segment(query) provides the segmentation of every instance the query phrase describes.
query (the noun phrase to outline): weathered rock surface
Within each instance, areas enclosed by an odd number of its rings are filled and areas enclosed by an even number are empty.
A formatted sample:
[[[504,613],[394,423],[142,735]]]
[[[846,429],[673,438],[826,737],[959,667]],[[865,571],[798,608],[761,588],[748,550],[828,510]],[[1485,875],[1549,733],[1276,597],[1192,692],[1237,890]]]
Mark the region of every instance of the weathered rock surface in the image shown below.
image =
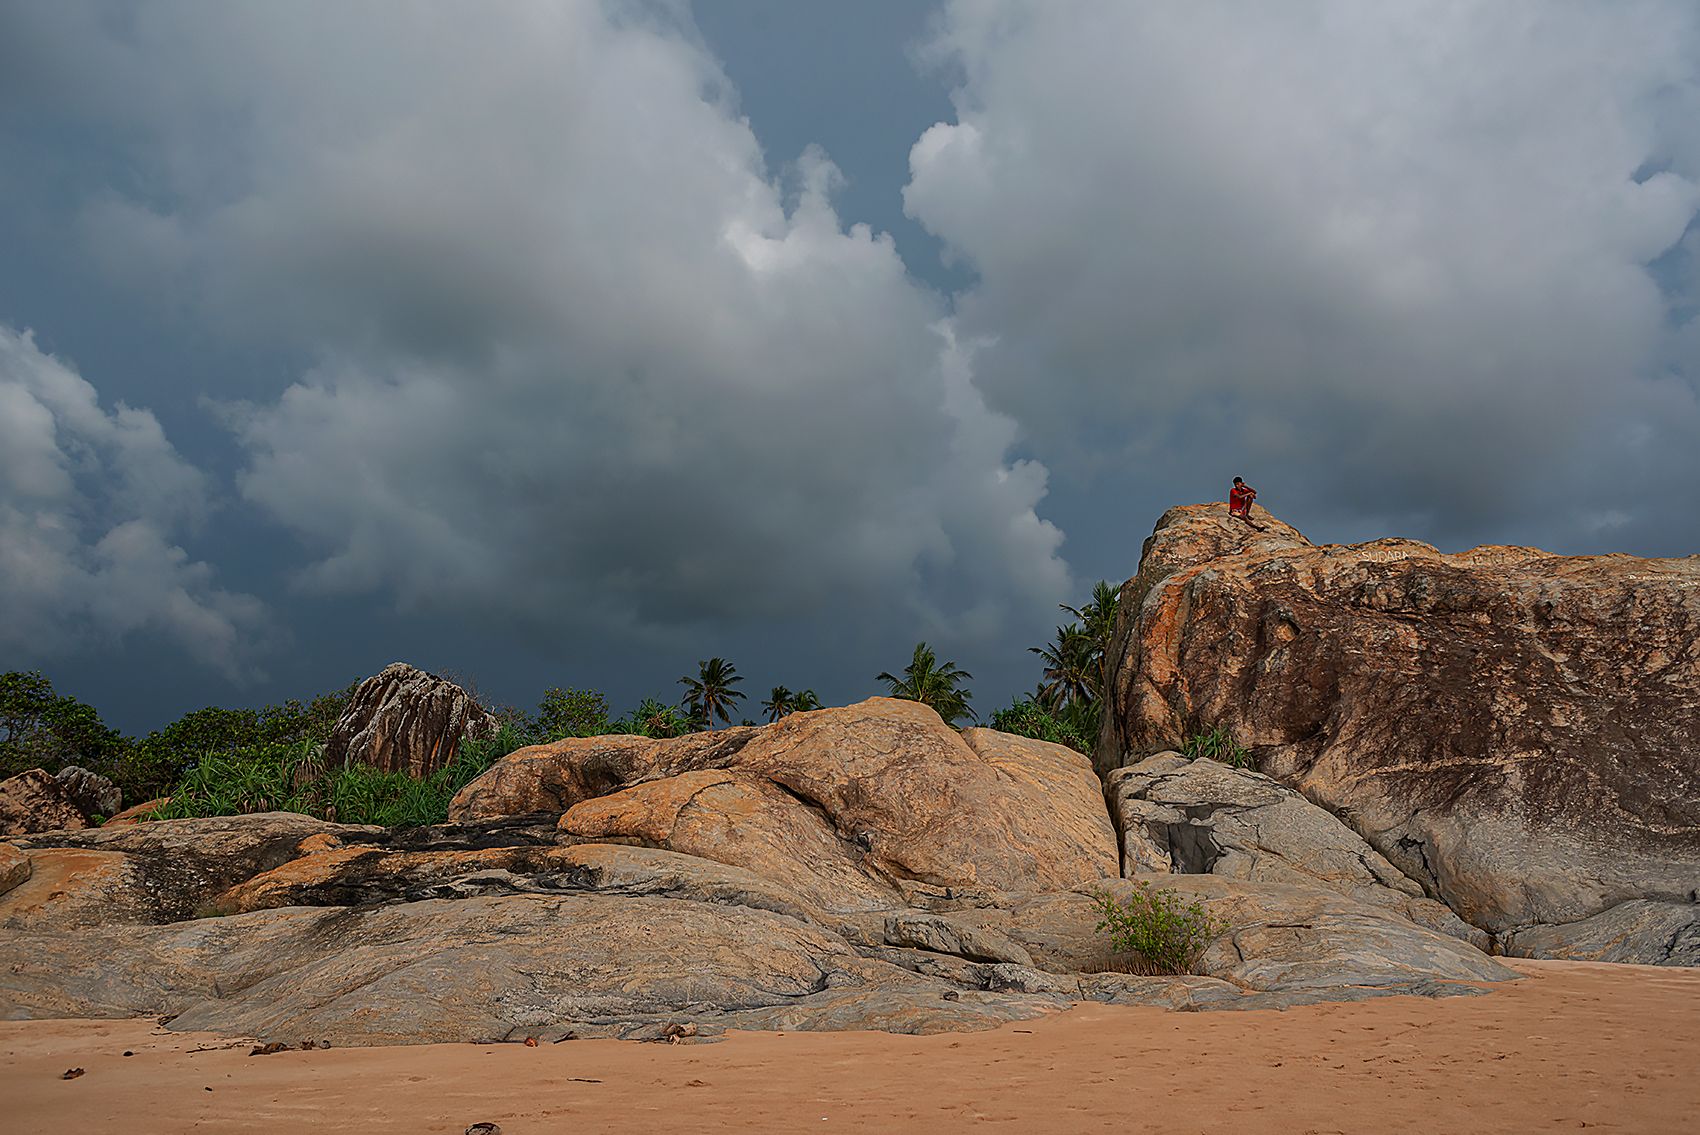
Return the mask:
[[[571,739],[512,753],[461,792],[450,811],[457,820],[547,809],[563,812],[562,830],[577,838],[634,841],[716,858],[807,889],[806,874],[816,874],[845,910],[890,903],[905,883],[1017,890],[1067,888],[1118,875],[1119,855],[1099,783],[1085,758],[1063,747],[974,729],[960,734],[919,703],[876,697],[853,706],[790,715],[772,726],[723,730],[671,740],[619,737]]]
[[[359,684],[326,742],[325,753],[328,763],[364,763],[382,770],[424,778],[452,762],[463,736],[481,736],[494,732],[495,722],[460,686],[404,663],[394,663]]]
[[[32,769],[0,782],[0,838],[20,836],[47,831],[83,829],[89,827],[89,819],[78,806],[67,786],[42,769]]]
[[[28,854],[13,844],[0,841],[0,896],[30,878],[32,871]]]
[[[1508,935],[1502,945],[1506,952],[1531,957],[1658,965],[1700,966],[1700,904],[1633,900],[1620,904],[1587,919],[1566,925],[1535,927]]]
[[[55,778],[64,789],[72,804],[88,818],[98,817],[107,818],[118,812],[121,804],[121,791],[110,779],[73,764],[60,769]]]
[[[1124,873],[1155,872],[1213,874],[1235,879],[1320,886],[1371,906],[1386,907],[1422,925],[1487,948],[1488,935],[1462,921],[1448,907],[1424,896],[1421,886],[1405,876],[1336,817],[1265,775],[1231,767],[1206,758],[1193,761],[1170,751],[1109,774],[1106,791],[1123,837]]]
[[[1419,926],[1383,907],[1370,906],[1318,887],[1251,882],[1211,875],[1144,875],[1128,880],[1107,881],[1097,889],[1126,902],[1138,881],[1175,892],[1184,900],[1197,899],[1230,929],[1203,955],[1202,974],[1254,991],[1274,992],[1343,987],[1396,987],[1424,991],[1434,982],[1490,982],[1515,979],[1517,975],[1457,938]],[[1004,897],[993,903],[950,911],[951,920],[978,929],[996,931],[1028,951],[1039,969],[1062,973],[1102,970],[1115,964],[1104,937],[1095,928],[1100,915],[1089,894],[1080,892]]]
[[[1164,514],[1122,596],[1122,616],[1112,651],[1112,689],[1095,760],[1104,771],[1171,747],[1200,729],[1224,726],[1255,753],[1259,768],[1344,819],[1390,862],[1469,922],[1512,942],[1531,942],[1531,928],[1578,923],[1633,899],[1685,903],[1700,884],[1700,559],[1652,560],[1624,556],[1558,557],[1530,548],[1486,547],[1450,556],[1413,541],[1387,540],[1352,546],[1313,546],[1292,528],[1271,520],[1262,534],[1229,523],[1221,506],[1186,506]]]
[[[30,852],[35,876],[0,897],[0,926],[71,929],[110,923],[169,923],[204,913],[213,899],[236,884],[300,856],[299,844],[312,835],[375,835],[383,829],[337,825],[290,813],[267,813],[236,817],[159,821],[121,827],[45,833],[15,838],[13,842]]]

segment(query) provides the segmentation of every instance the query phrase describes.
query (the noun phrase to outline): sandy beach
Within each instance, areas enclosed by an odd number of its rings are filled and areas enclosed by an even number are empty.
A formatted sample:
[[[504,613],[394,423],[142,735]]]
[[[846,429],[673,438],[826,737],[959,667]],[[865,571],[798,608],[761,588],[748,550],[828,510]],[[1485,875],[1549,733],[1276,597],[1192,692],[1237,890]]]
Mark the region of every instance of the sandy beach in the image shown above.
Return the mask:
[[[1172,1013],[1156,1009],[1091,1005],[991,1032],[915,1037],[876,1033],[736,1034],[719,1043],[671,1045],[582,1040],[550,1045],[446,1045],[298,1051],[251,1057],[249,1043],[160,1029],[151,1021],[0,1021],[0,1093],[12,1131],[255,1132],[344,1131],[458,1135],[475,1122],[498,1122],[505,1133],[780,1130],[934,1132],[985,1126],[1011,1131],[1204,1133],[1527,1132],[1593,1128],[1621,1132],[1692,1132],[1700,1119],[1700,972],[1656,967],[1516,961],[1526,979],[1486,996],[1435,1000],[1401,997],[1271,1012]]]

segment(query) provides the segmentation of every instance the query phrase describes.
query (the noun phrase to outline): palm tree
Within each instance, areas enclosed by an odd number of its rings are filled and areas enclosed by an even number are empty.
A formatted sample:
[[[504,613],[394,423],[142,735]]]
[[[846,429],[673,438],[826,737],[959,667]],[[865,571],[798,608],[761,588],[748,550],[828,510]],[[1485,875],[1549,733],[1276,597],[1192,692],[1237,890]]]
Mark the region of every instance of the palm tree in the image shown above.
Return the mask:
[[[976,716],[968,704],[971,696],[969,691],[958,688],[960,683],[973,676],[950,662],[939,665],[934,653],[924,641],[916,645],[912,661],[904,669],[902,679],[883,671],[876,679],[887,683],[892,697],[918,701],[931,707],[950,725],[964,715],[973,720]]]
[[[793,700],[796,696],[784,686],[774,686],[771,691],[770,699],[760,707],[766,711],[769,723],[776,722],[792,710],[793,706]]]
[[[1119,590],[1101,579],[1094,586],[1091,600],[1082,609],[1059,603],[1060,608],[1080,620],[1082,631],[1090,643],[1093,678],[1092,697],[1101,697],[1108,686],[1108,668],[1110,664],[1110,649],[1115,631],[1119,605]]]
[[[735,667],[722,658],[716,657],[699,663],[699,674],[698,678],[682,677],[678,682],[688,687],[686,700],[692,715],[708,729],[712,729],[716,716],[729,724],[734,702],[743,699],[746,695],[732,688],[743,680],[736,672]]]
[[[823,709],[823,705],[814,690],[810,688],[792,696],[788,712],[797,712]]]
[[[1057,711],[1069,706],[1084,704],[1093,701],[1098,687],[1099,665],[1095,655],[1095,644],[1088,632],[1077,623],[1056,628],[1055,641],[1047,647],[1030,647],[1029,651],[1039,655],[1044,664],[1043,679],[1038,690],[1039,703],[1048,710]]]

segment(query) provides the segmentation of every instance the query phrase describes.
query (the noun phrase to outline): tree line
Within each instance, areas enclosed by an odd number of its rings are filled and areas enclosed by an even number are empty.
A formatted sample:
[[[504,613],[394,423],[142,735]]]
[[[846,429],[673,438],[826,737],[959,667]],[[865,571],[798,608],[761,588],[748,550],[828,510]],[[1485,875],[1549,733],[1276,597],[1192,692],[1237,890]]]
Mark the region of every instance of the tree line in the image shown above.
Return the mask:
[[[225,758],[263,749],[322,745],[346,707],[354,686],[324,694],[306,702],[292,700],[255,709],[202,708],[144,737],[132,738],[106,726],[94,708],[57,692],[39,670],[0,673],[0,780],[37,766],[51,772],[75,763],[112,778],[130,805],[165,794],[208,756]],[[1052,641],[1028,649],[1041,660],[1041,676],[1033,691],[991,714],[989,724],[995,729],[1056,742],[1089,753],[1095,741],[1110,674],[1110,647],[1116,621],[1118,592],[1101,580],[1084,606],[1058,605],[1074,619],[1057,627]],[[647,696],[628,712],[615,718],[603,693],[588,689],[550,687],[532,714],[507,706],[488,706],[501,724],[504,743],[518,745],[616,732],[666,738],[731,723],[747,699],[736,667],[723,657],[700,660],[696,672],[677,679],[684,692],[677,703]],[[917,643],[907,664],[897,673],[883,671],[876,676],[890,696],[926,703],[951,725],[979,721],[967,683],[974,677],[951,660],[941,660],[925,641]],[[771,724],[794,712],[823,708],[815,690],[774,686],[758,709]]]

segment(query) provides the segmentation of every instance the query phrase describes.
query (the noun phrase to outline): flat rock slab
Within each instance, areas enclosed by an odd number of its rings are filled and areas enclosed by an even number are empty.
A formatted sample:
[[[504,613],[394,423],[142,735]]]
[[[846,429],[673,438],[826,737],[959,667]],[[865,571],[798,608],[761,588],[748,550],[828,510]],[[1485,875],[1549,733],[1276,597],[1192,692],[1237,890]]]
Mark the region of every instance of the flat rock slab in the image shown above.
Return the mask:
[[[1617,905],[1586,920],[1558,926],[1539,926],[1505,935],[1505,951],[1527,957],[1658,965],[1700,966],[1700,904],[1634,900]]]

